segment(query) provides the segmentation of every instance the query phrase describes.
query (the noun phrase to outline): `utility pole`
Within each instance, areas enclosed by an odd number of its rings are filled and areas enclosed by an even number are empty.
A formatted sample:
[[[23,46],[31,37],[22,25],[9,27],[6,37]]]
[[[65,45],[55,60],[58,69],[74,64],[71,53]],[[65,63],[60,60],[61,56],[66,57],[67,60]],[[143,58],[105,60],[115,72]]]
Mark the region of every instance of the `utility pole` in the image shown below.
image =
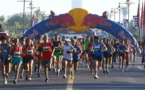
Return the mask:
[[[32,25],[32,21],[33,23],[32,19],[33,9],[37,8],[35,7],[33,7],[32,0],[31,1],[29,5],[31,7],[27,7],[31,10],[31,14],[30,18],[31,22],[30,23],[30,28]]]
[[[19,1],[17,2],[23,2],[23,33],[24,35],[25,25],[25,3],[28,2],[32,2],[32,0],[30,1],[24,0]]]

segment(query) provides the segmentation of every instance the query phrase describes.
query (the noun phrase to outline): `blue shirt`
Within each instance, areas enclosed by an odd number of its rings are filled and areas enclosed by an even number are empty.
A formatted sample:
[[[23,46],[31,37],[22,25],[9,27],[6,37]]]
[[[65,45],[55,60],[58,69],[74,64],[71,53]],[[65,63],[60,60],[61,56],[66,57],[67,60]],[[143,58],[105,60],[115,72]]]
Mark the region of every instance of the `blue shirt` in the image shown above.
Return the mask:
[[[76,44],[74,47],[76,52],[73,53],[73,60],[79,60],[81,58],[79,57],[78,56],[79,52],[80,54],[79,48]]]
[[[94,50],[93,55],[101,55],[102,57],[103,53],[101,50],[102,50],[102,43],[98,42],[99,43],[95,43],[93,44]]]

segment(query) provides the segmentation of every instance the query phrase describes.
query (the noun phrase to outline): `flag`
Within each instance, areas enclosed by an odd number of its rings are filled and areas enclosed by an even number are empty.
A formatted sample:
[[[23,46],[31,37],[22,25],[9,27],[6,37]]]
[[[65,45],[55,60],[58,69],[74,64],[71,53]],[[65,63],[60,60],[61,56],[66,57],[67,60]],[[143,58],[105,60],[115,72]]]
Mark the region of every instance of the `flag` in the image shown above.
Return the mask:
[[[143,28],[144,15],[144,8],[143,3],[142,1],[142,6],[141,19],[141,28]]]
[[[140,0],[139,0],[138,4],[137,17],[137,23],[139,29],[140,27]]]
[[[138,27],[137,20],[138,22],[137,18],[138,20],[137,16],[133,16],[133,26],[136,30]]]
[[[144,14],[143,19],[143,27],[145,27],[145,0],[144,2],[144,9],[143,16]]]
[[[128,19],[123,19],[123,25],[125,29],[128,29],[128,22],[129,24]]]

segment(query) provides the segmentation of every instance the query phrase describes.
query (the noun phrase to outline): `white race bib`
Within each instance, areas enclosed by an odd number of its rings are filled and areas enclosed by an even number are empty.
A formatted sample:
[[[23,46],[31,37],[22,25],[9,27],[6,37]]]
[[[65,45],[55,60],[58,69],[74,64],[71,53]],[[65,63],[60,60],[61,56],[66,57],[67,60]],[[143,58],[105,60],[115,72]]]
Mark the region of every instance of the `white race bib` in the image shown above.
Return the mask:
[[[31,54],[33,54],[33,50],[27,50],[27,54],[33,55]]]
[[[48,47],[43,47],[43,51],[49,51],[49,47],[47,46]]]
[[[20,52],[15,52],[14,55],[14,57],[20,57]]]

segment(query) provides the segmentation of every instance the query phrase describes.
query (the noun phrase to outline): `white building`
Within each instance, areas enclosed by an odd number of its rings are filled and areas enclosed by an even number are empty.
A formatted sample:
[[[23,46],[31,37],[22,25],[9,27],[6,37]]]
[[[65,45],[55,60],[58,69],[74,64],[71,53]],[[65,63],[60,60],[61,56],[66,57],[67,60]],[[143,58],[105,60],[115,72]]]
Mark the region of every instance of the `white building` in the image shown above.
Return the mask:
[[[82,8],[82,0],[72,0],[72,9],[77,8]]]

